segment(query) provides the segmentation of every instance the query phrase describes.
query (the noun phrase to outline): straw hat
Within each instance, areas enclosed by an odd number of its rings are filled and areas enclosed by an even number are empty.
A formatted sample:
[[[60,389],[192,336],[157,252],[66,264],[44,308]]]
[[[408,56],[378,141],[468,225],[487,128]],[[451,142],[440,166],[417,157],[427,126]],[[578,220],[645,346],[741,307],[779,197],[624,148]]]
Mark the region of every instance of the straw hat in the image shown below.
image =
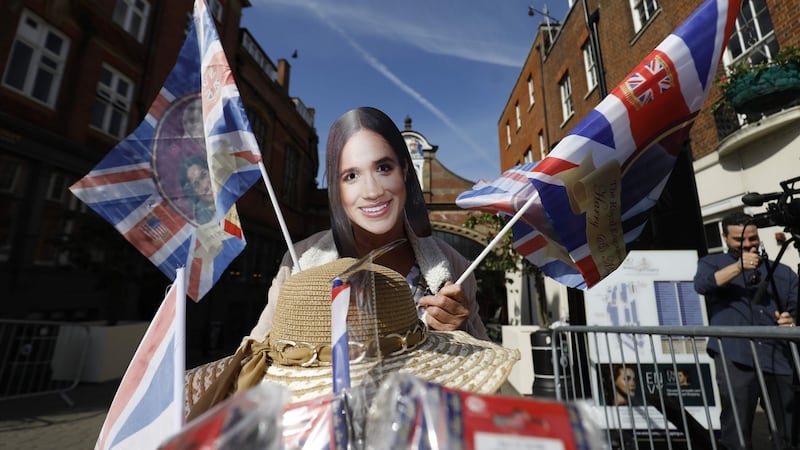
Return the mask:
[[[519,358],[519,352],[490,342],[477,339],[462,331],[442,332],[430,330],[419,320],[411,292],[404,277],[391,269],[373,263],[369,269],[373,277],[366,277],[368,290],[373,285],[376,299],[375,313],[368,312],[369,306],[356,307],[351,299],[348,315],[348,330],[351,357],[350,374],[353,386],[366,381],[380,382],[384,375],[396,371],[408,373],[451,388],[482,393],[495,393],[507,378],[513,365]],[[305,270],[290,277],[281,288],[272,328],[266,340],[270,362],[263,379],[287,385],[292,393],[292,401],[305,400],[332,392],[331,341],[331,281],[355,262],[353,258],[343,258],[330,263]],[[359,290],[358,283],[351,277],[351,293]],[[376,346],[376,329],[380,343]],[[377,357],[377,346],[383,358]]]

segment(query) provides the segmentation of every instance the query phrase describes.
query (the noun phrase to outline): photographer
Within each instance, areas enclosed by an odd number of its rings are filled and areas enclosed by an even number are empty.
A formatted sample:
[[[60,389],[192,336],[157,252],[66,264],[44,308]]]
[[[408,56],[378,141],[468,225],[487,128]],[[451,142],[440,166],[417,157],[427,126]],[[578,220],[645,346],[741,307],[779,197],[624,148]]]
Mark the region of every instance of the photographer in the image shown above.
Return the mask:
[[[722,222],[722,236],[728,249],[726,253],[709,255],[700,259],[694,281],[695,291],[705,296],[711,326],[750,326],[754,325],[773,326],[794,326],[797,303],[798,277],[788,266],[779,263],[774,272],[774,282],[769,283],[766,290],[755,299],[760,284],[767,276],[767,259],[758,252],[760,242],[757,228],[750,215],[735,213],[725,217]],[[721,440],[726,449],[752,448],[751,437],[752,425],[757,403],[764,396],[759,387],[749,340],[740,338],[722,338],[722,345],[735,398],[731,398],[724,374],[719,340],[710,338],[707,349],[715,362],[717,370],[716,378],[721,396]],[[785,342],[763,340],[757,342],[758,359],[765,378],[769,399],[775,414],[779,435],[787,442],[791,428],[792,403],[793,399],[791,359],[788,346]],[[734,408],[738,416],[746,446],[740,447],[734,417]]]

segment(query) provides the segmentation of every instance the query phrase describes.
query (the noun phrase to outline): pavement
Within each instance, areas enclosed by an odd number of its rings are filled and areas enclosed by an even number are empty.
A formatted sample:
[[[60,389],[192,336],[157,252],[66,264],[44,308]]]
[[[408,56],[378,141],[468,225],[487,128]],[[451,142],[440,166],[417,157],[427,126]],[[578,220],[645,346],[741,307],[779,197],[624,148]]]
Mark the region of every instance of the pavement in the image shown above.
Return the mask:
[[[28,449],[32,450],[71,449],[93,449],[110,405],[118,386],[119,380],[101,383],[81,383],[65,394],[72,402],[72,407],[57,393],[38,395],[0,401],[0,449]]]
[[[67,400],[57,393],[42,394],[12,399],[0,399],[0,450],[74,450],[82,450],[93,449],[110,406],[121,380],[117,379],[99,383],[81,382],[65,393]],[[226,355],[222,349],[210,354],[187,354],[187,367],[193,367]]]

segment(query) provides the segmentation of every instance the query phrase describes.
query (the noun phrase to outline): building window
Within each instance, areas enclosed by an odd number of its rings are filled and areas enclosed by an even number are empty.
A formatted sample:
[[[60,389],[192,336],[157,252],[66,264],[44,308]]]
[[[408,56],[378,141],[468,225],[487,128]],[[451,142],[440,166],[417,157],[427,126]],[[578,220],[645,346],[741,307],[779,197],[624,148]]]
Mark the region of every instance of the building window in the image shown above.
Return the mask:
[[[119,25],[140,42],[143,42],[146,30],[146,23],[150,7],[149,1],[141,0],[116,0],[115,9],[113,13],[113,21]]]
[[[511,134],[510,125],[508,121],[506,124],[506,131],[507,143],[507,147],[510,147],[511,145]]]
[[[12,46],[3,81],[4,85],[53,108],[57,96],[69,47],[69,41],[67,37],[28,11],[24,11],[21,16],[14,42]]]
[[[533,156],[532,147],[528,147],[528,148],[525,153],[524,158],[524,162],[526,163],[530,163],[534,161]]]
[[[645,26],[654,15],[658,8],[657,0],[630,0],[631,9],[633,17],[634,29],[637,33]]]
[[[541,130],[538,134],[538,138],[540,150],[541,159],[544,159],[547,155],[549,153],[547,148],[546,148],[542,131]]]
[[[45,198],[50,201],[60,203],[64,202],[68,197],[68,188],[72,183],[71,178],[68,178],[66,174],[59,172],[53,172],[50,177],[47,191],[45,195]]]
[[[75,197],[69,194],[68,187],[75,181],[73,177],[61,172],[54,172],[50,175],[45,197],[47,201],[42,211],[42,220],[35,248],[34,263],[42,265],[53,265],[62,264],[66,262],[63,258],[67,256],[62,247],[66,238],[71,232],[69,222],[67,218],[67,212],[78,208],[80,203]]]
[[[219,0],[209,0],[207,4],[208,4],[208,9],[211,16],[219,23],[223,22],[222,21],[223,10],[222,5]]]
[[[570,79],[568,74],[565,74],[559,83],[561,96],[562,112],[562,118],[565,123],[574,113],[573,100],[572,95],[572,91]]]
[[[266,121],[264,121],[260,115],[256,113],[247,111],[248,118],[254,135],[261,151],[262,157],[265,161],[269,161],[268,155],[270,149],[268,143],[268,135],[269,127]]]
[[[591,92],[597,86],[598,82],[597,68],[591,46],[588,42],[582,49],[587,83],[587,92]]]
[[[516,126],[517,131],[518,130],[520,129],[522,124],[521,120],[521,116],[520,109],[519,101],[517,101],[515,105]]]
[[[717,220],[715,221],[704,224],[704,232],[708,251],[710,254],[726,252],[722,239],[722,235],[721,220]]]
[[[735,27],[728,44],[724,59],[726,66],[734,63],[757,64],[770,60],[779,49],[769,11],[764,0],[749,0],[744,2],[736,20]]]
[[[129,79],[105,64],[102,66],[97,88],[97,92],[90,119],[91,126],[113,136],[123,138],[127,130],[128,117],[131,105],[133,86]]]
[[[299,178],[298,169],[298,151],[288,144],[285,148],[284,163],[284,169],[283,178],[284,182],[282,186],[282,199],[289,205],[297,205],[297,187]]]
[[[0,193],[9,193],[13,194],[18,189],[21,170],[21,162],[12,159],[0,158]]]
[[[14,225],[20,223],[19,218],[19,214],[23,207],[23,202],[21,192],[22,187],[25,182],[24,178],[25,168],[22,161],[10,156],[0,157],[0,261],[4,262],[9,260],[13,243]]]
[[[529,75],[527,82],[528,89],[529,103],[529,108],[533,106],[535,102],[534,89],[534,84],[533,79],[531,75]]]

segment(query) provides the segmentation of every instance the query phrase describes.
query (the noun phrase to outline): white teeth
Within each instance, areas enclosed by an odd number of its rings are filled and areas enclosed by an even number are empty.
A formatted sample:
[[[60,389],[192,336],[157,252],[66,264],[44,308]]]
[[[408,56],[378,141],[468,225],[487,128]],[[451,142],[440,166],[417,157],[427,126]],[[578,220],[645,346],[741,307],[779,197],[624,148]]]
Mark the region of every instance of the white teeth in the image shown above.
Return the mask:
[[[366,207],[362,208],[363,211],[367,213],[375,213],[380,211],[386,208],[388,206],[385,204],[382,205],[374,207]]]

